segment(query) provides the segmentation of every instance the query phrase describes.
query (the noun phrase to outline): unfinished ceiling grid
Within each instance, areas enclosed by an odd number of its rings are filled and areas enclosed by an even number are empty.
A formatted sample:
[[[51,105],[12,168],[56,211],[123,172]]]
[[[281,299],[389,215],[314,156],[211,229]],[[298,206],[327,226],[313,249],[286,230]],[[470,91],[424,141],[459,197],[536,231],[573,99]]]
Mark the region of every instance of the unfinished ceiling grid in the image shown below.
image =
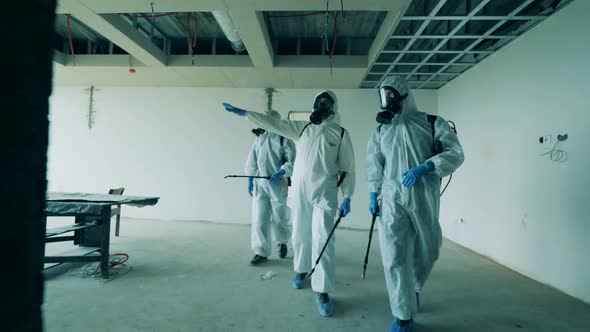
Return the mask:
[[[415,0],[410,3],[403,16],[399,20],[390,37],[369,67],[360,86],[364,88],[376,88],[388,74],[398,74],[408,79],[413,89],[438,89],[526,31],[572,1],[499,0]]]
[[[574,0],[376,0],[363,2],[337,1],[267,1],[213,0],[197,2],[184,0],[132,2],[123,4],[115,0],[60,0],[56,20],[55,62],[57,77],[67,84],[104,84],[108,82],[119,85],[193,86],[295,88],[299,87],[374,88],[389,74],[398,74],[407,78],[414,89],[438,89],[558,10]],[[130,77],[126,67],[134,68]]]

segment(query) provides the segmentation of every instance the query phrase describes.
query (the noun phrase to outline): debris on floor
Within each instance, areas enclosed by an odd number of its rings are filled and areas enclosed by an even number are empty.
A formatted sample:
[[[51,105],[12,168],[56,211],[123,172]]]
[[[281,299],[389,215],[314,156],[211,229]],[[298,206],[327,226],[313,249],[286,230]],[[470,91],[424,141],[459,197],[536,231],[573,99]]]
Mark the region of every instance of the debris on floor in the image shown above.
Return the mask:
[[[132,270],[132,266],[124,264],[109,267],[109,278],[107,279],[102,278],[100,268],[100,263],[96,262],[92,262],[94,263],[89,263],[82,266],[76,266],[68,271],[68,275],[70,276],[86,278],[94,278],[99,282],[104,283],[112,280],[122,276],[128,273]]]
[[[110,256],[111,259],[109,263],[109,278],[107,279],[102,278],[100,266],[100,262],[94,262],[86,264],[81,266],[77,265],[73,267],[68,271],[68,275],[70,276],[86,278],[95,278],[98,282],[103,283],[110,281],[114,279],[122,276],[128,273],[132,270],[132,266],[125,264],[128,259],[128,254],[115,254]]]
[[[278,275],[272,271],[269,271],[259,277],[261,278],[259,279],[264,280],[270,280],[274,278],[274,277]]]

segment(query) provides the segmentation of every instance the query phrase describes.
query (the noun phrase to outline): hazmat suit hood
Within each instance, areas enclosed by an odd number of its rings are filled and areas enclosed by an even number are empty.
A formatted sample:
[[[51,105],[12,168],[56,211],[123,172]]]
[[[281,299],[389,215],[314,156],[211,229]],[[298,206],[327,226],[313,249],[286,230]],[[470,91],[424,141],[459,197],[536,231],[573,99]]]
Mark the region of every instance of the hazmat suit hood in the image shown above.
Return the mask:
[[[405,114],[411,112],[416,112],[417,108],[413,94],[406,80],[400,76],[395,75],[391,75],[386,77],[382,83],[381,82],[380,88],[389,87],[396,90],[402,96],[407,94],[407,97],[401,102],[402,108],[401,114]]]
[[[312,114],[314,111],[314,106],[318,97],[324,94],[327,94],[333,101],[332,111],[333,113],[323,119],[322,123],[331,123],[335,122],[336,115],[338,114],[338,101],[336,95],[333,91],[329,90],[324,90],[315,95],[314,100],[312,106]]]

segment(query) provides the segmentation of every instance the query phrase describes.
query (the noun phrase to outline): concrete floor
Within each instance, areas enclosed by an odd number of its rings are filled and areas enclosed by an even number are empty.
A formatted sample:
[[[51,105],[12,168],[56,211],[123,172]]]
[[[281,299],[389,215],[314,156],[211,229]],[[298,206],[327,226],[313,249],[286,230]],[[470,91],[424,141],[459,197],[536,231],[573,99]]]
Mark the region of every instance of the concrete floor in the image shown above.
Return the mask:
[[[389,308],[376,235],[365,282],[360,279],[368,231],[341,230],[337,232],[337,292],[333,294],[336,315],[331,318],[322,318],[317,314],[310,289],[296,290],[291,287],[292,270],[291,253],[285,261],[275,258],[260,266],[250,267],[249,227],[242,225],[225,225],[195,222],[124,220],[122,224],[122,237],[112,239],[113,252],[129,253],[131,271],[108,282],[61,273],[67,266],[58,267],[46,273],[45,323],[48,332],[87,331],[208,331],[388,331],[392,318]],[[441,257],[422,296],[422,304],[415,331],[470,331],[590,331],[590,306],[543,285],[533,281],[449,242],[445,242]],[[270,270],[278,274],[273,280],[261,280],[259,276]],[[50,247],[47,252],[60,248]]]

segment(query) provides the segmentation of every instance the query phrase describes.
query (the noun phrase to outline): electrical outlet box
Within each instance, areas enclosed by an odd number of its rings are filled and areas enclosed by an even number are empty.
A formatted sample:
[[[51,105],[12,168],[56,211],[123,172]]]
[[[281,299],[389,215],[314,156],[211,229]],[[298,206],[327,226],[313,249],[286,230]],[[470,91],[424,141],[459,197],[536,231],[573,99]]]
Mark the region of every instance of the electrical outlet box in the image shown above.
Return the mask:
[[[551,135],[544,135],[539,138],[539,143],[541,143],[543,145],[550,145],[552,143],[552,139]]]

